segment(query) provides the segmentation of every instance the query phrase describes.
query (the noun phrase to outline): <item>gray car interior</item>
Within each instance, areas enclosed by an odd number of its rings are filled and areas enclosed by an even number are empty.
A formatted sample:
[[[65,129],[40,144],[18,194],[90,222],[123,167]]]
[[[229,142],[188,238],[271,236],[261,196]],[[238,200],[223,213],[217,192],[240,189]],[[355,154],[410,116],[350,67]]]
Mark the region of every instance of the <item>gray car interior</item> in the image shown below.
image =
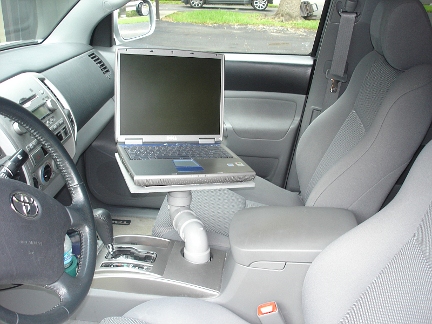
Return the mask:
[[[344,208],[353,212],[358,222],[363,222],[379,210],[389,192],[410,161],[425,135],[431,122],[432,112],[430,104],[432,66],[431,43],[424,39],[432,39],[432,33],[428,17],[423,13],[422,23],[410,21],[410,11],[404,16],[395,9],[385,8],[384,14],[376,10],[369,30],[374,50],[365,56],[356,67],[346,91],[336,102],[312,122],[299,141],[295,157],[300,188],[300,192],[290,192],[257,178],[256,188],[218,192],[194,191],[191,207],[204,224],[214,246],[229,247],[228,234],[229,223],[234,214],[241,209],[263,205],[329,207]],[[156,220],[152,235],[173,239],[179,239],[174,232],[165,200]]]
[[[21,286],[0,288],[0,323],[59,323],[69,319],[66,324],[247,323],[432,323],[432,223],[431,208],[432,169],[432,142],[416,155],[432,137],[432,29],[430,20],[420,0],[358,0],[356,20],[346,66],[347,82],[340,84],[340,98],[327,109],[324,102],[328,84],[326,73],[331,64],[344,0],[327,0],[311,55],[226,54],[224,143],[256,171],[255,188],[192,191],[191,208],[204,225],[211,248],[211,260],[203,264],[193,264],[184,257],[185,244],[173,227],[164,193],[136,194],[130,192],[115,160],[116,146],[114,138],[114,70],[116,45],[113,36],[114,9],[126,4],[126,0],[81,0],[64,20],[80,18],[76,27],[81,33],[69,33],[67,41],[62,34],[70,25],[60,23],[47,42],[0,52],[0,97],[19,99],[29,97],[28,89],[9,82],[12,77],[38,81],[49,99],[58,103],[70,136],[60,144],[53,133],[11,103],[8,109],[15,110],[19,117],[49,149],[40,164],[25,164],[22,171],[29,176],[27,184],[0,178],[3,188],[30,192],[60,213],[70,213],[66,225],[51,218],[37,228],[43,239],[43,255],[61,253],[65,226],[80,231],[82,257],[77,280],[66,275],[59,260],[53,258],[41,265],[22,263],[16,278],[26,277]],[[154,219],[154,226],[145,233],[114,235],[113,218]],[[2,213],[3,226],[0,240],[10,251],[18,236],[15,222],[7,223],[8,214]],[[282,322],[257,316],[257,305],[276,301]],[[51,178],[33,189],[31,181],[47,166],[56,166]],[[12,132],[8,135],[16,145],[26,147],[25,137]],[[0,208],[10,212],[10,195],[7,191],[0,193],[4,202]],[[0,270],[13,272],[15,264],[11,258],[10,264],[1,262]],[[0,136],[0,158],[4,158],[4,138]],[[394,199],[388,192],[397,189],[406,180]],[[52,277],[61,277],[51,284],[41,274]],[[136,47],[143,44],[132,40],[124,46]],[[10,284],[9,275],[1,279],[1,283]],[[1,111],[6,99],[0,98]],[[73,11],[82,5],[87,10]],[[22,249],[19,259],[26,260]],[[0,135],[4,125],[0,117]]]
[[[432,175],[430,164],[432,157],[432,144],[428,144],[421,153],[399,193],[391,203],[370,219],[351,230],[332,243],[315,259],[307,273],[303,287],[303,309],[305,323],[427,323],[432,320],[431,257],[431,201]],[[248,323],[244,320],[220,305],[196,299],[176,297],[153,300],[133,308],[122,317],[104,319],[101,324],[152,323]]]
[[[431,143],[423,150],[399,193],[391,203],[372,217],[372,210],[378,209],[385,196],[364,212],[358,213],[355,208],[348,209],[359,199],[351,200],[341,192],[340,197],[349,201],[341,210],[326,207],[322,209],[315,204],[327,194],[322,188],[316,196],[313,189],[343,154],[350,150],[355,151],[354,157],[343,158],[342,171],[336,176],[346,173],[350,179],[350,166],[363,159],[368,160],[368,151],[384,150],[386,145],[399,154],[412,144],[406,143],[401,148],[402,139],[394,146],[388,142],[384,145],[381,137],[387,138],[384,131],[394,125],[414,131],[421,118],[429,118],[418,136],[410,139],[419,144],[430,123],[427,97],[431,91],[431,57],[422,40],[408,37],[420,29],[430,39],[432,35],[430,24],[419,3],[411,0],[385,1],[380,2],[375,10],[371,26],[371,36],[375,50],[360,62],[345,93],[337,102],[344,102],[355,86],[355,93],[363,94],[354,96],[353,107],[338,119],[340,127],[327,140],[328,146],[315,161],[318,169],[309,171],[309,176],[304,182],[299,169],[300,184],[304,183],[306,207],[261,207],[241,210],[233,217],[229,231],[231,249],[227,260],[233,259],[237,266],[251,267],[256,260],[266,260],[268,269],[278,270],[278,260],[289,260],[293,262],[313,262],[307,273],[303,288],[303,313],[305,323],[375,323],[379,322],[398,323],[429,322],[431,318],[432,292],[430,283],[431,249],[430,182],[432,178],[429,165],[432,154]],[[227,321],[231,323],[247,323],[236,308],[229,304],[220,305],[190,298],[174,297],[153,300],[135,307],[121,317],[105,319],[102,323],[155,323],[159,322],[216,323]],[[386,158],[386,164],[391,165],[388,170],[377,170],[371,191],[375,194],[381,189],[387,192],[410,160],[413,150],[394,164]],[[406,115],[396,113],[409,110],[412,101],[421,98],[414,106],[423,106],[421,117],[404,123]],[[338,120],[333,107],[343,107],[335,104],[311,124],[326,121],[325,117]],[[317,249],[313,244],[326,246],[332,238],[342,235],[317,256],[308,254]],[[343,150],[334,148],[336,142],[341,143],[342,134],[350,140]],[[411,12],[418,12],[422,21],[418,26],[410,18]],[[370,133],[373,139],[362,148],[362,138],[368,138]],[[365,116],[361,106],[373,111],[371,117]],[[409,48],[418,55],[401,55]],[[325,183],[327,187],[338,181],[337,177]],[[384,182],[378,174],[384,174],[389,180]],[[365,89],[372,91],[372,95],[364,95]],[[355,125],[344,131],[347,123]],[[394,43],[406,48],[394,48]],[[335,218],[351,220],[345,223]],[[308,136],[312,125],[303,136]],[[314,198],[309,207],[307,200]],[[369,161],[365,166],[377,164]],[[299,147],[297,160],[302,153]],[[360,188],[362,181],[355,180]],[[372,174],[373,168],[365,168]],[[340,224],[336,230],[332,224]],[[310,242],[306,237],[315,237]],[[379,126],[373,126],[377,119]]]

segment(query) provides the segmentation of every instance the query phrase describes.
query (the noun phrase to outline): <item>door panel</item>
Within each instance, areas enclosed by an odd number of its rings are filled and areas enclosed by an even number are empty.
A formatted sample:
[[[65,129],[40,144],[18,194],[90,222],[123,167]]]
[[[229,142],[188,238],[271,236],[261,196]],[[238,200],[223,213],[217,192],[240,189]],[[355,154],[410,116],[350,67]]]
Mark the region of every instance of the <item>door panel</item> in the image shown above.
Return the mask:
[[[242,5],[247,4],[247,1],[243,0],[206,0],[206,4],[237,4]]]
[[[225,95],[225,120],[231,124],[236,135],[241,138],[248,139],[281,140],[286,134],[295,115],[297,104],[294,97],[292,100],[290,95],[274,93],[256,92],[247,92],[227,91]],[[304,100],[304,96],[296,95],[291,96],[298,97],[300,103]]]
[[[269,92],[237,91],[225,91],[225,114],[224,118],[225,124],[224,141],[226,145],[244,159],[256,172],[260,176],[279,186],[284,186],[288,167],[298,129],[302,109],[305,99],[304,95]]]
[[[282,55],[260,55],[228,54],[225,66],[225,124],[224,141],[228,147],[245,160],[256,172],[260,176],[284,188],[297,135],[309,85],[314,61],[310,56]]]
[[[272,92],[282,93],[301,94],[305,95],[307,94],[313,62],[313,60],[310,56],[280,55],[264,55],[242,54],[226,54],[225,71],[225,90],[249,91]]]

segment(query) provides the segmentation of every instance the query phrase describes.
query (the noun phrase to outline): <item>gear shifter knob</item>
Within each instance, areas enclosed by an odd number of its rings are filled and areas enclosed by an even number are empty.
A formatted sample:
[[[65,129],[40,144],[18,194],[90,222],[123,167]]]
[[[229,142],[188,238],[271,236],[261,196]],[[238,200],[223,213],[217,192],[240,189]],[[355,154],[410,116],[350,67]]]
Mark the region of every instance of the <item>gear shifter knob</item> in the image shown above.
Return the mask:
[[[103,243],[111,254],[113,251],[113,229],[112,220],[109,210],[98,208],[93,210],[94,217],[96,229]]]

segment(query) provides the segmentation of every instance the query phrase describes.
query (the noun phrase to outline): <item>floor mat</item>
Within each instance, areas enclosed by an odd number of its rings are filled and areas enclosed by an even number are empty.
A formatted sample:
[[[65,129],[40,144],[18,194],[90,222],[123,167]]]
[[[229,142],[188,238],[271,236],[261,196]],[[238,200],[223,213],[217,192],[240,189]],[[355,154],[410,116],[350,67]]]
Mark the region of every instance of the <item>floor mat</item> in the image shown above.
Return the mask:
[[[113,222],[113,226],[114,236],[119,235],[131,235],[135,234],[144,235],[151,235],[153,226],[155,220],[150,218],[136,217],[120,216],[112,215]]]

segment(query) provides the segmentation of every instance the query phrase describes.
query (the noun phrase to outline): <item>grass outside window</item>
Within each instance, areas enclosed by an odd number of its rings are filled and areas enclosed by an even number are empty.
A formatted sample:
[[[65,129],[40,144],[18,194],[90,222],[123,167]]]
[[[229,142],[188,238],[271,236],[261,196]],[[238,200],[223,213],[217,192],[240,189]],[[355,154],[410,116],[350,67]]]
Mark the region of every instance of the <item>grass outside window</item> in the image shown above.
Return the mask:
[[[121,18],[118,19],[118,24],[122,25],[123,24],[133,24],[138,23],[149,22],[149,17],[145,16],[144,17],[138,16],[137,17],[133,17]]]
[[[217,25],[262,26],[277,27],[294,28],[315,30],[318,28],[319,20],[303,20],[287,22],[280,21],[264,14],[256,13],[244,13],[232,11],[218,10],[195,10],[197,11],[179,12],[174,13],[163,18],[163,20],[174,22],[208,25]]]

